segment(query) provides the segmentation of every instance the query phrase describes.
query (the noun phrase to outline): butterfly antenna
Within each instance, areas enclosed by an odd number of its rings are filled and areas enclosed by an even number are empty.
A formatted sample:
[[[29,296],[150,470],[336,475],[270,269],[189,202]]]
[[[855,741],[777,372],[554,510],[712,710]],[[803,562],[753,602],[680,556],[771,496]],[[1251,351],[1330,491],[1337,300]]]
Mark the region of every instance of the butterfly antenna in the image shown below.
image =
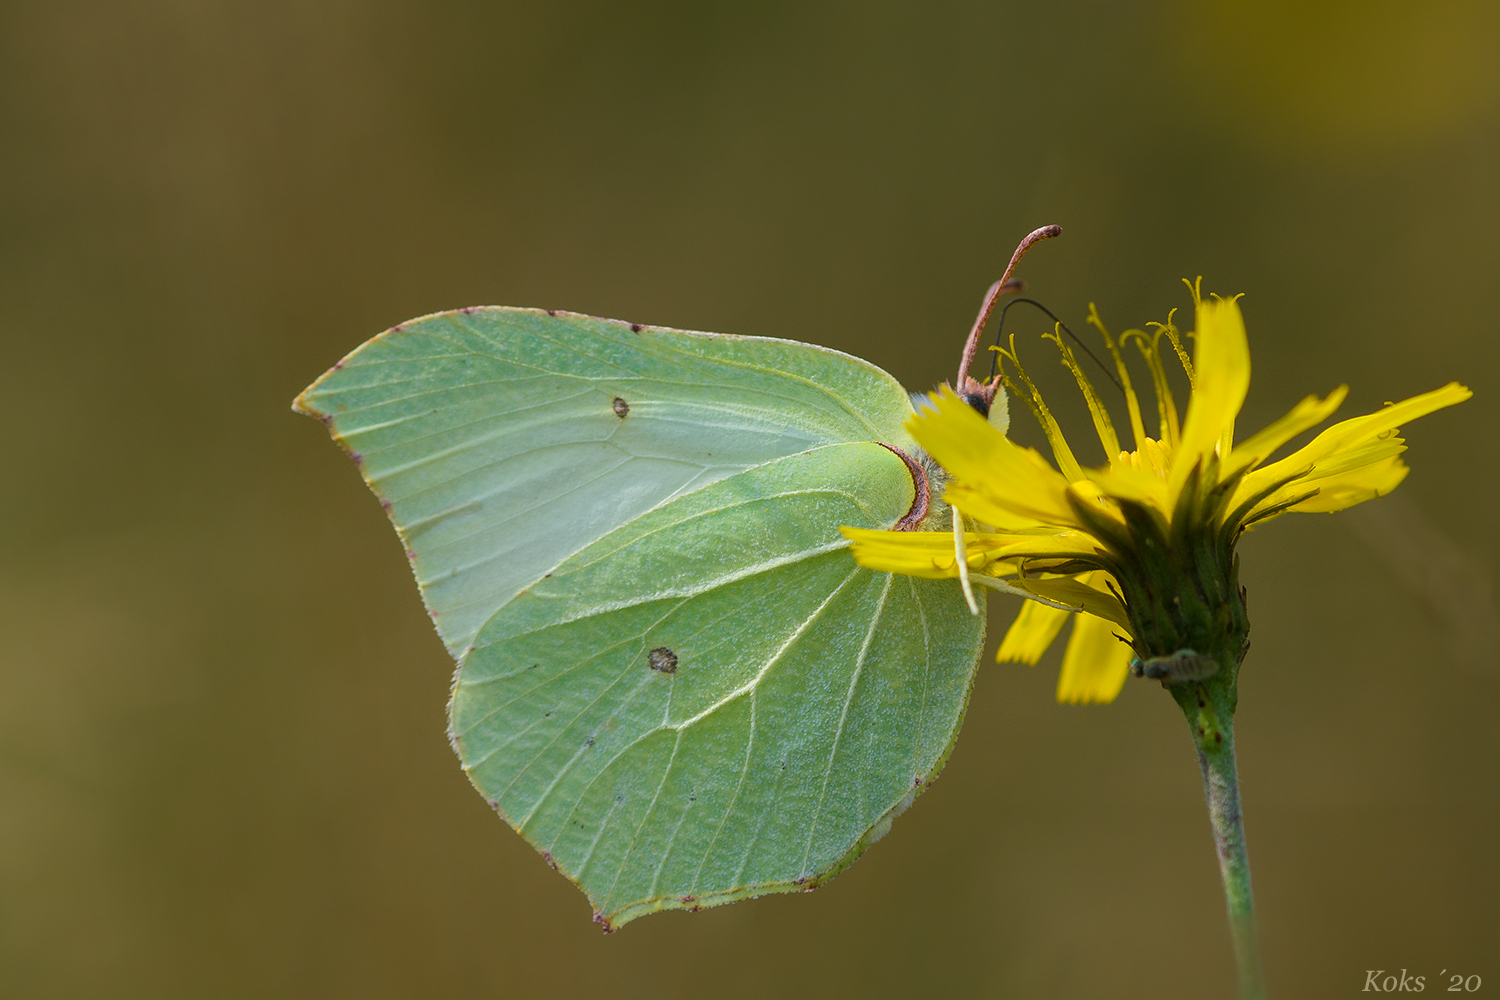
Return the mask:
[[[996,343],[997,348],[1001,343],[1001,335],[1007,313],[1012,306],[1023,303],[1034,306],[1051,318],[1094,362],[1124,396],[1124,389],[1117,377],[1077,335],[1049,309],[1034,299],[1019,297],[1008,302],[1002,310],[997,324]],[[998,369],[999,352],[992,351],[992,363],[990,378],[993,381]]]
[[[979,339],[998,298],[1003,294],[1020,290],[1020,284],[1011,280],[1012,274],[1022,258],[1031,247],[1040,241],[1061,235],[1062,229],[1057,225],[1049,225],[1038,229],[1027,235],[1017,247],[1002,277],[991,285],[984,298],[977,318],[964,347],[955,388],[961,396],[979,395],[987,404],[993,397],[993,387],[986,387],[972,380],[967,373],[977,352]]]

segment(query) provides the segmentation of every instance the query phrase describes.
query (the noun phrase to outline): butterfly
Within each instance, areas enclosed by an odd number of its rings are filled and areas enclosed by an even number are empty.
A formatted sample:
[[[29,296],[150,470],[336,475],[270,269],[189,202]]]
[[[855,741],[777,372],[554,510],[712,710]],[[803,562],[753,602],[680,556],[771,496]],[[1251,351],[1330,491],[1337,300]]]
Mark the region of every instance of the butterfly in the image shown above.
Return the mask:
[[[398,325],[360,346],[301,394],[293,407],[320,419],[353,459],[395,526],[438,634],[457,664],[449,707],[450,739],[473,786],[502,817],[584,892],[607,931],[655,910],[707,907],[768,893],[811,890],[856,859],[940,772],[960,728],[985,633],[960,584],[871,571],[855,564],[839,527],[912,528],[944,516],[940,470],[925,460],[904,427],[914,405],[897,380],[866,361],[829,349],[785,340],[691,332],[540,309],[481,307],[439,313]]]

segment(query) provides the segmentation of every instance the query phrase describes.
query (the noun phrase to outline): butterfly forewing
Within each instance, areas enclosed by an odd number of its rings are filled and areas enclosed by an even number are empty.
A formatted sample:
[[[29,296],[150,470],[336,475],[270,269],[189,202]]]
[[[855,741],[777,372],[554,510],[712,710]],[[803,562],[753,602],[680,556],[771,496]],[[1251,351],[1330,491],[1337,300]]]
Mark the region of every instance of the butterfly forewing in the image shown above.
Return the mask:
[[[298,408],[321,417],[358,460],[371,487],[384,500],[412,558],[428,608],[449,650],[458,657],[491,614],[574,552],[663,501],[758,464],[824,444],[876,440],[907,444],[902,424],[910,406],[899,384],[877,368],[837,352],[779,340],[681,332],[537,310],[485,308],[440,314],[403,325],[365,344],[298,398]]]

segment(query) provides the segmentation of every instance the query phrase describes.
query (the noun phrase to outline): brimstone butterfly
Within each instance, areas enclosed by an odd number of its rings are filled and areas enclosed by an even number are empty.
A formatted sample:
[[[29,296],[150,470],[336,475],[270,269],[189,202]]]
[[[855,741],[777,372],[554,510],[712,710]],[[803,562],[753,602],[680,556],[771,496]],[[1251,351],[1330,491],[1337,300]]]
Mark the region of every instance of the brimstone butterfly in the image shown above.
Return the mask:
[[[587,894],[606,929],[659,909],[703,907],[767,893],[810,889],[851,863],[940,771],[958,733],[984,636],[984,617],[971,614],[960,584],[873,572],[855,565],[839,526],[888,528],[941,517],[940,489],[903,426],[913,405],[897,380],[866,362],[832,350],[783,340],[687,332],[550,311],[492,307],[440,313],[399,325],[362,345],[297,398],[295,409],[319,417],[354,458],[398,530],[437,632],[458,663],[449,706],[451,740],[471,781],[492,807]]]

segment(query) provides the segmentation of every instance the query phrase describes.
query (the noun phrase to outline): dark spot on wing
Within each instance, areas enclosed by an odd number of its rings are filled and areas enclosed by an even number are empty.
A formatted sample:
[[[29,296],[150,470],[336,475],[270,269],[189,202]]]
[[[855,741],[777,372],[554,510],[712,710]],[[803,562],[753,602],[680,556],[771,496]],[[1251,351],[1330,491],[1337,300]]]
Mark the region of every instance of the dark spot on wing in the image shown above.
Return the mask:
[[[678,658],[674,651],[665,647],[658,647],[650,651],[648,655],[648,661],[651,668],[665,674],[675,674],[678,663]]]
[[[641,324],[636,323],[632,323],[630,326],[631,331],[635,333],[639,333],[643,328]]]
[[[614,412],[619,418],[623,419],[629,414],[630,408],[628,402],[621,397],[616,396],[613,400],[612,407]]]
[[[551,309],[547,309],[546,312],[549,316],[556,317],[556,310]]]

